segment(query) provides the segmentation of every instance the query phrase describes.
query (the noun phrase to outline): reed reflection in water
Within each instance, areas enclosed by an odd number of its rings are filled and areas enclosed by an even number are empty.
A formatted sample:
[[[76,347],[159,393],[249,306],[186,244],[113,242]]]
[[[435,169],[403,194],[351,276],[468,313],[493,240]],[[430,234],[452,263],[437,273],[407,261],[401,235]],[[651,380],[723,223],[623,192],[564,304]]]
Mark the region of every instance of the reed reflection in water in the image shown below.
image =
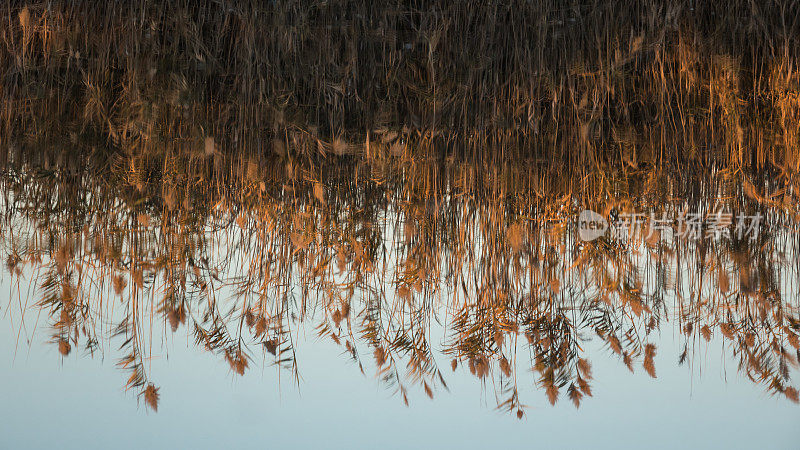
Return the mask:
[[[170,389],[152,375],[152,360],[171,353],[173,332],[187,333],[197,351],[210,353],[238,377],[274,366],[276,389],[303,389],[304,367],[314,366],[313,357],[303,360],[303,346],[319,340],[363,375],[364,382],[383,385],[402,403],[414,407],[414,394],[440,399],[453,379],[472,377],[491,406],[519,418],[546,404],[592,402],[597,360],[609,360],[646,379],[657,378],[662,368],[656,365],[664,335],[679,343],[665,359],[699,378],[710,358],[728,361],[724,376],[746,379],[785,402],[797,402],[798,333],[796,188],[723,171],[705,179],[676,180],[650,170],[617,177],[559,178],[537,165],[486,165],[391,156],[320,163],[280,161],[240,164],[225,181],[205,181],[178,171],[144,182],[138,173],[119,170],[102,160],[61,161],[54,172],[52,159],[65,155],[45,154],[38,160],[11,158],[4,173],[2,239],[12,292],[3,310],[21,349],[34,344],[35,329],[47,328],[49,343],[64,357],[114,361],[124,388],[154,412],[170,398]],[[578,238],[576,217],[586,207],[611,218],[637,211],[672,218],[670,230],[650,231],[646,220],[641,232],[621,241],[608,234],[588,243]],[[707,216],[718,210],[765,219],[753,235],[702,233],[697,240],[683,235],[679,219],[689,211]],[[654,379],[648,389],[662,389]]]
[[[200,2],[80,3],[54,1],[11,5],[0,12],[0,191],[4,297],[0,301],[3,372],[0,405],[0,446],[85,446],[69,437],[91,424],[105,445],[166,445],[155,434],[175,439],[175,426],[252,445],[321,444],[309,430],[370,448],[389,441],[424,446],[530,444],[530,429],[542,432],[536,443],[577,447],[629,440],[631,445],[788,446],[798,414],[797,183],[800,160],[799,3],[784,0],[711,2],[571,2],[553,0],[493,2]],[[601,226],[637,217],[634,229],[581,239],[579,217],[587,209]],[[763,217],[754,228],[739,228],[739,218]],[[221,398],[237,396],[235,407],[225,407]]]

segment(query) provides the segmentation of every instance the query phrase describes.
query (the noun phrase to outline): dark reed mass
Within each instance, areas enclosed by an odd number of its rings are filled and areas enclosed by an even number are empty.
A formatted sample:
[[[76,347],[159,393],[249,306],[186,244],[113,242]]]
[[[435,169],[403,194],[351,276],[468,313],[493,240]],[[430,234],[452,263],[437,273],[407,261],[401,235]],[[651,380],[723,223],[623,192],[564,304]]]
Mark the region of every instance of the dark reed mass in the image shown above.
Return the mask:
[[[717,165],[792,173],[797,171],[800,73],[796,64],[800,43],[800,3],[792,1],[672,2],[628,2],[604,0],[592,2],[534,1],[480,2],[216,2],[47,2],[4,8],[0,69],[3,74],[2,136],[20,136],[26,145],[42,145],[70,138],[75,146],[88,146],[134,158],[162,158],[182,143],[199,150],[205,137],[215,136],[224,155],[262,155],[274,153],[311,157],[355,152],[370,141],[412,147],[417,154],[462,156],[483,160],[524,158],[583,171],[608,170],[626,165],[701,170]]]
[[[120,386],[148,412],[170,403],[170,388],[151,373],[152,359],[186,339],[191,352],[206,352],[230,368],[232,378],[283,375],[282,390],[303,386],[304,346],[333,342],[344,365],[356,366],[367,384],[384,386],[411,409],[425,397],[454,396],[447,382],[466,377],[492,394],[483,401],[516,421],[566,404],[604,403],[592,362],[606,359],[652,381],[648,388],[658,390],[664,336],[680,349],[667,360],[692,372],[709,356],[729,362],[724,378],[744,379],[770,403],[797,408],[800,316],[797,281],[800,276],[800,2],[796,1],[429,1],[140,1],[126,2],[10,2],[0,8],[0,255],[5,263],[0,322],[14,338],[0,341],[1,359],[22,348],[52,347],[56,359],[82,358],[84,366],[116,365]],[[787,440],[792,430],[767,430]]]

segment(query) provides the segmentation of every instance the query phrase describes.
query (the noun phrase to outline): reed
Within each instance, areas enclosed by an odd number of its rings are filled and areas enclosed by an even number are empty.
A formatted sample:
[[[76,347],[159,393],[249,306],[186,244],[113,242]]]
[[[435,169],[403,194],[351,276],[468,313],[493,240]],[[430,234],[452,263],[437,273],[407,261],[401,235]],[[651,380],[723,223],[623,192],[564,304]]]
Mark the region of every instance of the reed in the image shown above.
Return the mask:
[[[158,337],[186,327],[199,348],[212,352],[235,373],[245,375],[258,357],[299,379],[299,353],[292,331],[307,323],[408,401],[412,388],[433,397],[446,385],[446,367],[465,370],[497,387],[499,409],[524,417],[523,371],[551,404],[566,398],[578,407],[592,392],[587,336],[596,336],[619,363],[656,378],[654,330],[672,323],[686,339],[681,364],[711,340],[722,339],[743,374],[769,392],[797,401],[789,370],[797,364],[800,327],[795,279],[800,120],[800,4],[789,0],[702,2],[517,0],[444,4],[407,1],[385,5],[359,0],[316,2],[205,2],[148,0],[139,2],[36,2],[8,4],[0,13],[6,25],[0,32],[0,186],[3,192],[0,240],[7,268],[18,280],[30,273],[39,289],[34,305],[51,319],[51,340],[62,356],[113,351],[130,387],[153,409],[170,394],[151,381],[148,365]],[[742,214],[763,213],[769,226],[752,239],[655,239],[640,235],[582,243],[575,238],[575,214],[586,207],[609,215],[634,211],[680,215],[688,206],[707,212],[711,204]],[[439,317],[446,317],[445,342],[431,336]]]
[[[217,163],[225,155],[291,155],[295,158],[409,150],[415,155],[456,156],[497,161],[525,160],[556,164],[573,171],[616,170],[632,167],[657,167],[671,170],[766,169],[788,177],[797,172],[800,77],[797,67],[800,5],[792,1],[674,2],[597,0],[589,2],[537,1],[374,4],[360,0],[320,2],[230,2],[199,5],[192,2],[143,1],[125,5],[99,2],[45,2],[7,6],[1,13],[6,26],[0,39],[2,137],[30,142],[80,142],[87,149],[111,150],[142,162],[146,155],[171,158],[172,141],[191,142],[193,163]]]

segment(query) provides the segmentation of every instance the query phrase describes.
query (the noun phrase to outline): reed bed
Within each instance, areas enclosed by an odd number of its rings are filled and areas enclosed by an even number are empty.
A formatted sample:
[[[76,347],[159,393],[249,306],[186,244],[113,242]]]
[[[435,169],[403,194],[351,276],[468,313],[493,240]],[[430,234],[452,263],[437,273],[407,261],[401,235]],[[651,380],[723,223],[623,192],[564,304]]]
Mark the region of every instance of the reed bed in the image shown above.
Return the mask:
[[[410,1],[381,4],[350,0],[321,2],[231,2],[143,1],[126,4],[89,2],[16,2],[3,8],[0,47],[2,140],[40,143],[77,142],[86,150],[119,152],[135,160],[150,156],[158,158],[157,167],[169,158],[173,140],[194,142],[194,154],[212,153],[309,157],[370,153],[377,145],[399,152],[408,147],[417,155],[554,164],[571,171],[611,171],[629,167],[656,167],[676,171],[708,171],[715,167],[762,170],[792,178],[800,166],[798,132],[800,113],[800,72],[797,65],[800,46],[800,4],[789,0],[713,2],[679,1],[559,1],[457,2],[450,5]]]
[[[155,410],[162,394],[148,371],[149,356],[160,348],[158,338],[186,326],[198,344],[243,376],[259,359],[299,378],[296,329],[308,325],[408,400],[411,389],[437,396],[449,370],[464,370],[497,387],[499,409],[522,417],[530,400],[520,394],[519,384],[538,387],[550,404],[566,397],[577,406],[591,394],[591,357],[583,349],[591,335],[605,344],[608,356],[656,378],[657,330],[670,324],[686,337],[680,364],[720,337],[742,373],[771,393],[798,401],[790,376],[798,360],[797,250],[800,88],[797,64],[800,8],[797,2],[594,1],[414,2],[373,3],[355,0],[319,2],[14,2],[0,10],[0,183],[3,193],[0,241],[7,269],[19,283],[28,276],[36,290],[34,301],[7,305],[17,323],[30,308],[49,314],[52,341],[61,354],[114,352],[129,388]],[[763,214],[766,226],[751,240],[725,234],[718,239],[601,239],[588,243],[576,239],[575,216],[586,207],[610,216],[635,211],[679,215],[688,208],[707,213],[722,207],[736,214]],[[447,340],[430,338],[442,317]]]

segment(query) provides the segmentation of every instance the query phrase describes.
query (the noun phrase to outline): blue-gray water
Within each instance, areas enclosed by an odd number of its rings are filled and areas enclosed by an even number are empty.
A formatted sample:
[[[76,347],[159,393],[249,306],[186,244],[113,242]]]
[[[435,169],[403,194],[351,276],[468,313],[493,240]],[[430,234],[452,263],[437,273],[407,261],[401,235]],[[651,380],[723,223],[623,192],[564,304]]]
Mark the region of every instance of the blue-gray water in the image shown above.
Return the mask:
[[[320,339],[312,332],[303,333],[298,351],[303,380],[297,386],[286,373],[256,364],[241,378],[212,354],[198,351],[184,331],[166,339],[165,348],[153,352],[151,375],[159,380],[162,398],[157,413],[147,409],[132,391],[126,392],[121,385],[123,378],[112,357],[87,357],[79,351],[62,358],[54,345],[41,343],[47,339],[42,318],[32,313],[24,319],[28,330],[17,336],[19,316],[13,326],[5,308],[0,335],[0,425],[3,448],[169,448],[208,448],[212,447],[271,448],[407,448],[411,447],[468,448],[511,446],[554,448],[648,447],[653,448],[797,448],[800,407],[781,397],[772,397],[737,373],[735,362],[725,356],[720,338],[701,348],[691,367],[676,365],[679,349],[670,330],[661,333],[656,361],[658,379],[647,377],[639,366],[633,374],[608,350],[594,344],[590,348],[595,379],[592,396],[577,409],[566,400],[551,406],[544,395],[529,386],[530,404],[523,421],[496,411],[495,391],[461,369],[446,374],[449,391],[437,392],[433,400],[417,390],[412,394],[408,408],[369,373],[365,375],[342,355],[341,348]],[[7,300],[11,288],[5,276],[2,299]]]

